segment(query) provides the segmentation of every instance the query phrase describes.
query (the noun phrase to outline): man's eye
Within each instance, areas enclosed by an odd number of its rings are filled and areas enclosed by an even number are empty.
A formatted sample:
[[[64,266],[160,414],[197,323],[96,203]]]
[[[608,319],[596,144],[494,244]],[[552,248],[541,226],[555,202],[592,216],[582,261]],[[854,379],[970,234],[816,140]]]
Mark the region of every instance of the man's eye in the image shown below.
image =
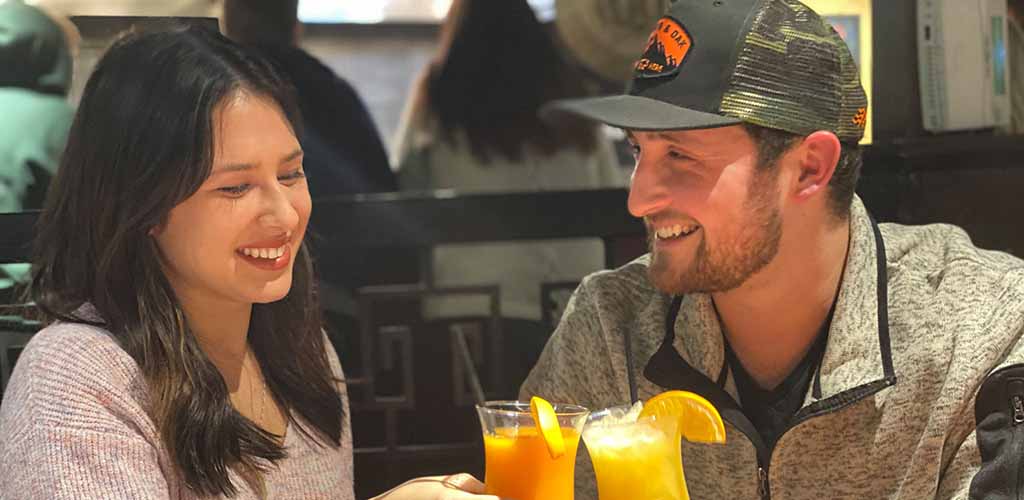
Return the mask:
[[[670,157],[674,159],[680,159],[684,160],[686,159],[690,159],[690,157],[680,152],[672,150],[671,149],[668,153],[669,157]]]
[[[251,188],[251,184],[242,184],[235,186],[229,186],[220,188],[217,190],[233,196],[239,196],[245,193]]]

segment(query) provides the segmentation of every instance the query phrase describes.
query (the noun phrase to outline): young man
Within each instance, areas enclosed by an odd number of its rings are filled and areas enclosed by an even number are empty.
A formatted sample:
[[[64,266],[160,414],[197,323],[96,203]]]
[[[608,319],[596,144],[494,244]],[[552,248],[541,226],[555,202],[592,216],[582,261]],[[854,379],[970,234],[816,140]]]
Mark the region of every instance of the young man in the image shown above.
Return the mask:
[[[1006,254],[976,249],[962,230],[946,225],[915,227],[876,224],[854,191],[861,161],[856,144],[863,134],[867,102],[853,61],[842,39],[811,10],[795,0],[677,0],[660,21],[636,67],[628,95],[561,103],[558,107],[628,130],[637,156],[628,209],[647,223],[651,253],[617,270],[596,273],[583,281],[521,393],[600,409],[674,389],[692,391],[710,400],[721,412],[728,433],[726,445],[683,444],[683,462],[691,498],[873,498],[925,499],[1008,498],[1022,493],[1019,477],[1024,459],[1024,377],[1024,262]],[[591,468],[584,455],[577,469],[577,500],[596,500]]]

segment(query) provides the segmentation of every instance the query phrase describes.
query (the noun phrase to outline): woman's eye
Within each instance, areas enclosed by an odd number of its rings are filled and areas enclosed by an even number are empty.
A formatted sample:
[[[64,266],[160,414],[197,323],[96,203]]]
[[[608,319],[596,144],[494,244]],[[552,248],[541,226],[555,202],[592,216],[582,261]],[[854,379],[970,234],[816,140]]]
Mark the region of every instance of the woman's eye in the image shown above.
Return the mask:
[[[294,182],[305,177],[305,173],[301,170],[297,170],[283,176],[278,177],[279,181],[286,184]]]
[[[239,184],[241,185],[222,187],[217,190],[233,196],[239,196],[245,193],[251,188],[251,184]]]

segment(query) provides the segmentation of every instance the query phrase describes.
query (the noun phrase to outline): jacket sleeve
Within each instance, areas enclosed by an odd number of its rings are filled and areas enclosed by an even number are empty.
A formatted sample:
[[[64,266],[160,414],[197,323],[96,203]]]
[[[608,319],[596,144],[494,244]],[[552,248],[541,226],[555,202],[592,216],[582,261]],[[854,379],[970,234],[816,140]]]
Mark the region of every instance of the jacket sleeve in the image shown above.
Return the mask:
[[[585,278],[568,303],[558,326],[545,347],[539,359],[520,389],[520,398],[526,400],[535,395],[543,397],[551,402],[577,404],[593,410],[628,400],[628,389],[616,376],[608,347],[590,287],[592,282],[590,278]]]
[[[969,496],[972,479],[978,472],[980,465],[980,460],[978,451],[976,431],[972,431],[962,442],[958,448],[951,463],[945,469],[941,476],[935,500],[966,500],[975,496]]]
[[[980,384],[973,401],[973,416],[968,411],[964,423],[973,424],[973,431],[961,444],[953,461],[945,468],[940,484],[940,499],[1001,500],[1024,498],[1024,310],[1020,283],[1024,283],[1024,268],[1016,264],[1003,283],[1006,283],[999,301],[1000,306],[987,324],[987,342],[996,342],[1002,331],[1008,341],[1004,346],[1005,355],[995,368],[987,374]]]

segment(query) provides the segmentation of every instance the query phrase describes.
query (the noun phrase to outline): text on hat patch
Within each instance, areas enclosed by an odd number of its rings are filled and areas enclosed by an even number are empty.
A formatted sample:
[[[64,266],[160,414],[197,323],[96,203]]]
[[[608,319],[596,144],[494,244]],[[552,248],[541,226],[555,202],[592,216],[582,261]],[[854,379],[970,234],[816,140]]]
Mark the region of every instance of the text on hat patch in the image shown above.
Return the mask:
[[[634,67],[637,76],[660,76],[672,73],[683,63],[693,44],[690,34],[677,20],[666,16],[659,20],[657,26],[650,36],[643,54]]]

